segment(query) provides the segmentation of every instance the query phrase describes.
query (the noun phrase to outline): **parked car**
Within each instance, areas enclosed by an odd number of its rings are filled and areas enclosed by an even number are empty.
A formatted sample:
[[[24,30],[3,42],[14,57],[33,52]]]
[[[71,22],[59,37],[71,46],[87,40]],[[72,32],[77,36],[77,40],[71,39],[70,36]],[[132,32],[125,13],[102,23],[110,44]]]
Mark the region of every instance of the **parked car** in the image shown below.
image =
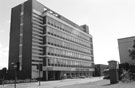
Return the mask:
[[[110,79],[110,76],[108,74],[106,77],[105,75],[103,79]]]
[[[81,76],[78,78],[87,78],[85,76]]]

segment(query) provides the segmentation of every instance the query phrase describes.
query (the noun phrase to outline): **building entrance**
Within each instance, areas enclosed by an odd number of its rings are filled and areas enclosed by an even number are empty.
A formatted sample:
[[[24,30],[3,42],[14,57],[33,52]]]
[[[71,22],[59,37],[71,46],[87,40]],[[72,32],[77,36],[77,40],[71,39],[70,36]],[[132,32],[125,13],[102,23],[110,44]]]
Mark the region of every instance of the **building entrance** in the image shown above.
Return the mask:
[[[48,74],[48,80],[60,80],[61,78],[60,74],[62,73],[59,71],[49,71]]]

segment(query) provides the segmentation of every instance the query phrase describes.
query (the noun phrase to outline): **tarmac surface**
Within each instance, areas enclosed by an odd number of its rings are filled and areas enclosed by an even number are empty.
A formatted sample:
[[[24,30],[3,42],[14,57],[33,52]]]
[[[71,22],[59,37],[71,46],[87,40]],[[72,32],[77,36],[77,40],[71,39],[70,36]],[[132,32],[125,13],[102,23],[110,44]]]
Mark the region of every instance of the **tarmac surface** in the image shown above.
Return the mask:
[[[39,87],[39,82],[27,83],[21,83],[17,84],[16,88],[135,88],[135,82],[126,83],[120,82],[116,84],[112,84],[111,86],[110,81],[111,80],[103,80],[103,77],[90,77],[92,78],[78,79],[68,79],[53,81],[49,81],[41,82],[41,84]],[[5,84],[7,85],[2,86],[4,85],[0,85],[0,88],[15,88],[14,85],[15,84]]]

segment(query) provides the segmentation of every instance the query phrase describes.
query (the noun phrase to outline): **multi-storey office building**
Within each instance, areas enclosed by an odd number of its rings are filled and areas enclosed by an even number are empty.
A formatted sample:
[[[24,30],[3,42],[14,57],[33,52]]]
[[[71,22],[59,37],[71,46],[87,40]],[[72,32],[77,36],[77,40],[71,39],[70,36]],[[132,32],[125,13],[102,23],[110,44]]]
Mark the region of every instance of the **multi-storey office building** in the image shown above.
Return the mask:
[[[30,79],[39,77],[39,70],[37,69],[37,65],[42,64],[43,68],[41,72],[41,77],[47,80],[56,79],[61,79],[61,78],[65,73],[68,76],[76,77],[83,76],[92,76],[92,74],[94,70],[93,65],[94,65],[93,54],[93,50],[92,35],[89,34],[89,30],[87,25],[84,25],[80,26],[74,23],[66,18],[55,12],[38,2],[34,0],[29,0],[25,2],[13,8],[12,7],[11,22],[10,40],[9,59],[9,70],[10,70],[14,69],[11,63],[14,62],[14,63],[19,62],[20,67],[20,71],[17,75],[21,78],[30,78]]]
[[[104,71],[108,69],[108,65],[102,64],[95,64],[95,71],[94,76],[105,76]]]

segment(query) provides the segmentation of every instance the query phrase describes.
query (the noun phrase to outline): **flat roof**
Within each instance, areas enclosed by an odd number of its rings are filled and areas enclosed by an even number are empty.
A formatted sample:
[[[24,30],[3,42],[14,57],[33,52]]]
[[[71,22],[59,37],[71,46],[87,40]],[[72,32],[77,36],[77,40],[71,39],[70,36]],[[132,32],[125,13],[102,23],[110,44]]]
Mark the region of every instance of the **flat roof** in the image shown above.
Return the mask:
[[[135,36],[129,36],[131,37],[119,38],[118,40],[128,39],[131,38],[135,38]]]

